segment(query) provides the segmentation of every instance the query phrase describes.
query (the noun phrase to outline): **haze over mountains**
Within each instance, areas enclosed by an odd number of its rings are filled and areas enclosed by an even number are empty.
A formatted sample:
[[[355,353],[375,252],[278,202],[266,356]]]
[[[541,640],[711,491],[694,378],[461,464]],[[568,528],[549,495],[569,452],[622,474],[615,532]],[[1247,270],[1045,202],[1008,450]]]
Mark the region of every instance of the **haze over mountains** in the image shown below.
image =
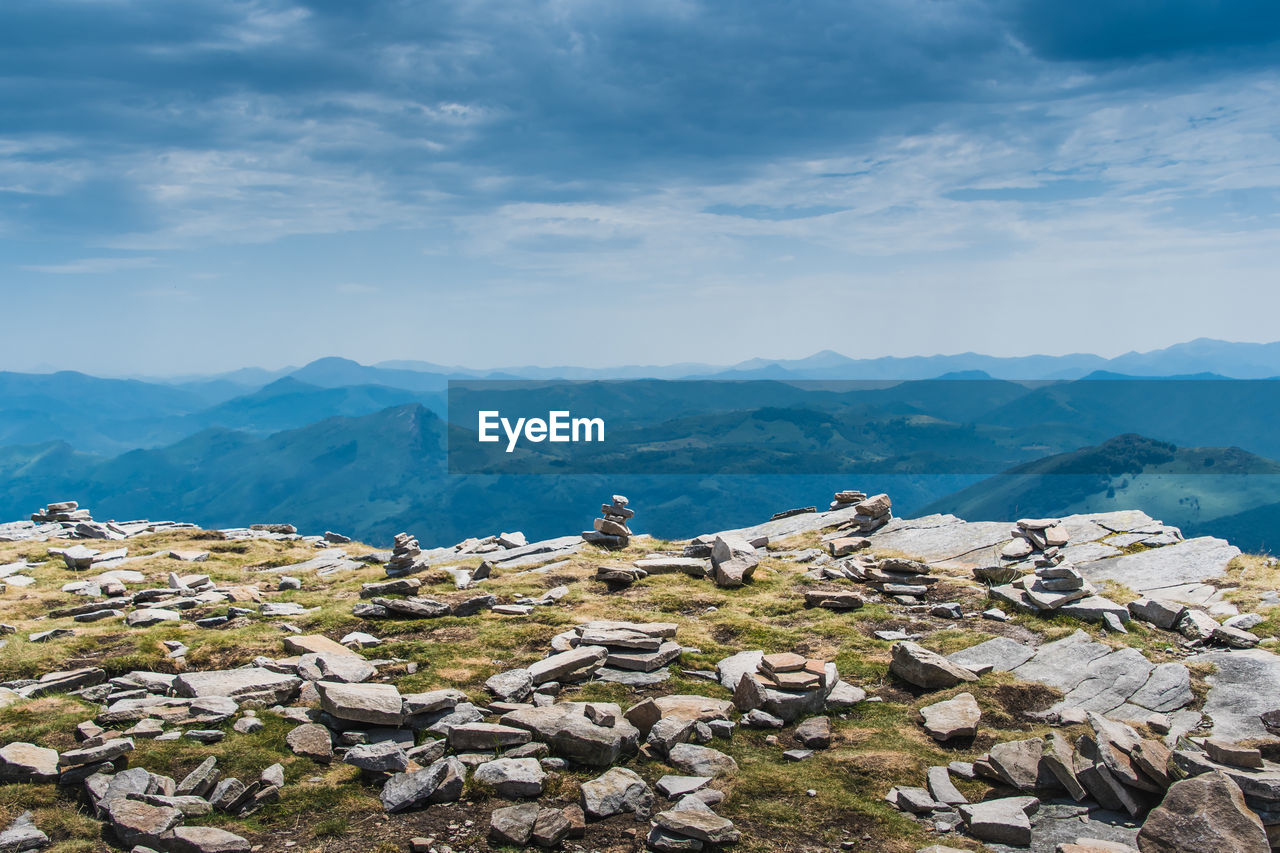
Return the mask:
[[[175,513],[211,525],[284,516],[317,532],[332,528],[379,541],[407,528],[428,541],[452,541],[478,529],[510,527],[508,508],[517,502],[530,536],[572,533],[587,521],[572,514],[602,490],[628,490],[645,501],[647,523],[666,535],[694,535],[785,504],[810,505],[816,495],[847,487],[890,490],[899,512],[948,511],[976,521],[1134,505],[1192,532],[1230,535],[1242,548],[1268,548],[1280,523],[1280,436],[1271,427],[1280,417],[1280,383],[1248,381],[1280,376],[1280,345],[1199,340],[1149,353],[995,358],[975,354],[858,360],[827,352],[797,361],[752,360],[728,368],[691,364],[664,367],[467,369],[406,360],[369,366],[329,357],[286,372],[249,368],[228,374],[160,380],[98,378],[75,372],[0,375],[0,511],[14,518],[50,500],[75,497],[106,519]],[[525,458],[561,476],[522,477],[518,468],[496,468],[501,476],[450,476],[445,450],[452,435],[468,447],[467,389],[454,389],[452,425],[446,421],[450,380],[535,379],[506,392],[503,404],[612,414],[611,443],[595,448],[542,445]],[[690,381],[546,383],[551,379],[686,379]]]

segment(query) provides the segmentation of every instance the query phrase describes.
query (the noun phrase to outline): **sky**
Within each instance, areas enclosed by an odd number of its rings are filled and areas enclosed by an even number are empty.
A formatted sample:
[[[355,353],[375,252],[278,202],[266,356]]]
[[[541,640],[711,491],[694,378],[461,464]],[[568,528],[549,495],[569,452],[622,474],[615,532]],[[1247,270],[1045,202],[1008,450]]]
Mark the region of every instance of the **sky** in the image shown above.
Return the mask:
[[[1280,298],[1280,6],[1271,0],[858,0],[645,0],[287,2],[274,0],[5,0],[0,18],[0,369],[71,368],[99,374],[166,375],[297,364],[333,354],[369,363],[398,358],[473,366],[731,363],[754,357],[796,358],[827,348],[855,357],[977,351],[996,355],[1147,350],[1198,337],[1274,341]]]

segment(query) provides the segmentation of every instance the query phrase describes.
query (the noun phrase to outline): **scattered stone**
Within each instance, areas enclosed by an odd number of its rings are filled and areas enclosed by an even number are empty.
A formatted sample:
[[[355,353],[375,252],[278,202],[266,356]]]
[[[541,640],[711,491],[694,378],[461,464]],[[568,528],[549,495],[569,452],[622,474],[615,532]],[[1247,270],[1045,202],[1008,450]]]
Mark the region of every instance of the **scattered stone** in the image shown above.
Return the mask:
[[[976,681],[977,677],[973,672],[913,642],[903,641],[895,644],[891,649],[892,660],[890,666],[890,670],[904,680],[916,686],[927,689],[941,689],[951,687],[964,682]]]
[[[951,699],[928,706],[921,709],[926,733],[939,742],[945,742],[954,738],[971,737],[976,736],[978,724],[981,718],[981,711],[973,695],[967,692],[958,694]]]

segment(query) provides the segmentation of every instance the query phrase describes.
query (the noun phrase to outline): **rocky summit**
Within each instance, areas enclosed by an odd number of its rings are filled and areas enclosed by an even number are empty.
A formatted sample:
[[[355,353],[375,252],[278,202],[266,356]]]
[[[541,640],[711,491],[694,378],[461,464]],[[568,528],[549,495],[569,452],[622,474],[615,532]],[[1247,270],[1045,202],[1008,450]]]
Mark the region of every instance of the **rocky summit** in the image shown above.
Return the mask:
[[[409,530],[384,543],[361,543],[335,530],[308,536],[280,518],[217,531],[179,522],[96,520],[73,500],[57,500],[0,530],[0,850],[240,853],[251,851],[479,851],[514,848],[583,851],[1034,851],[1038,853],[1259,851],[1280,848],[1280,567],[1218,539],[1190,537],[1136,510],[975,523],[951,515],[897,518],[890,496],[850,488],[746,526],[673,541],[634,531],[637,515],[626,496],[612,495],[588,531],[531,543],[519,530],[482,533],[456,543],[422,542]]]

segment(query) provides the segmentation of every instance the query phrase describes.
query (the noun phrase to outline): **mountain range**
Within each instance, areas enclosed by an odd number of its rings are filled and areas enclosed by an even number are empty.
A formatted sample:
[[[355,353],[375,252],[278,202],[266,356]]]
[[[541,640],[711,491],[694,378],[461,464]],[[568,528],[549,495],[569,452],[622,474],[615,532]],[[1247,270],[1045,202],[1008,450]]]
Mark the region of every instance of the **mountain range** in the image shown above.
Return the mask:
[[[368,365],[330,357],[285,372],[250,368],[222,375],[159,380],[98,378],[75,372],[0,375],[0,518],[21,517],[51,499],[78,498],[102,517],[179,516],[211,525],[283,518],[380,541],[405,528],[436,544],[482,529],[512,527],[513,505],[528,535],[555,536],[586,526],[593,501],[629,489],[646,526],[691,536],[788,504],[811,505],[843,487],[890,491],[899,514],[946,510],[977,521],[1135,505],[1191,532],[1227,535],[1243,547],[1267,548],[1280,530],[1279,455],[1280,383],[1256,380],[1280,375],[1280,344],[1237,344],[1205,340],[1109,359],[1088,355],[1004,359],[972,354],[898,359],[850,359],[830,351],[796,361],[751,360],[728,368],[688,364],[665,367],[465,369],[415,361]],[[599,447],[540,444],[518,459],[475,453],[474,411],[489,404],[534,415],[552,406],[610,416],[610,442]]]

